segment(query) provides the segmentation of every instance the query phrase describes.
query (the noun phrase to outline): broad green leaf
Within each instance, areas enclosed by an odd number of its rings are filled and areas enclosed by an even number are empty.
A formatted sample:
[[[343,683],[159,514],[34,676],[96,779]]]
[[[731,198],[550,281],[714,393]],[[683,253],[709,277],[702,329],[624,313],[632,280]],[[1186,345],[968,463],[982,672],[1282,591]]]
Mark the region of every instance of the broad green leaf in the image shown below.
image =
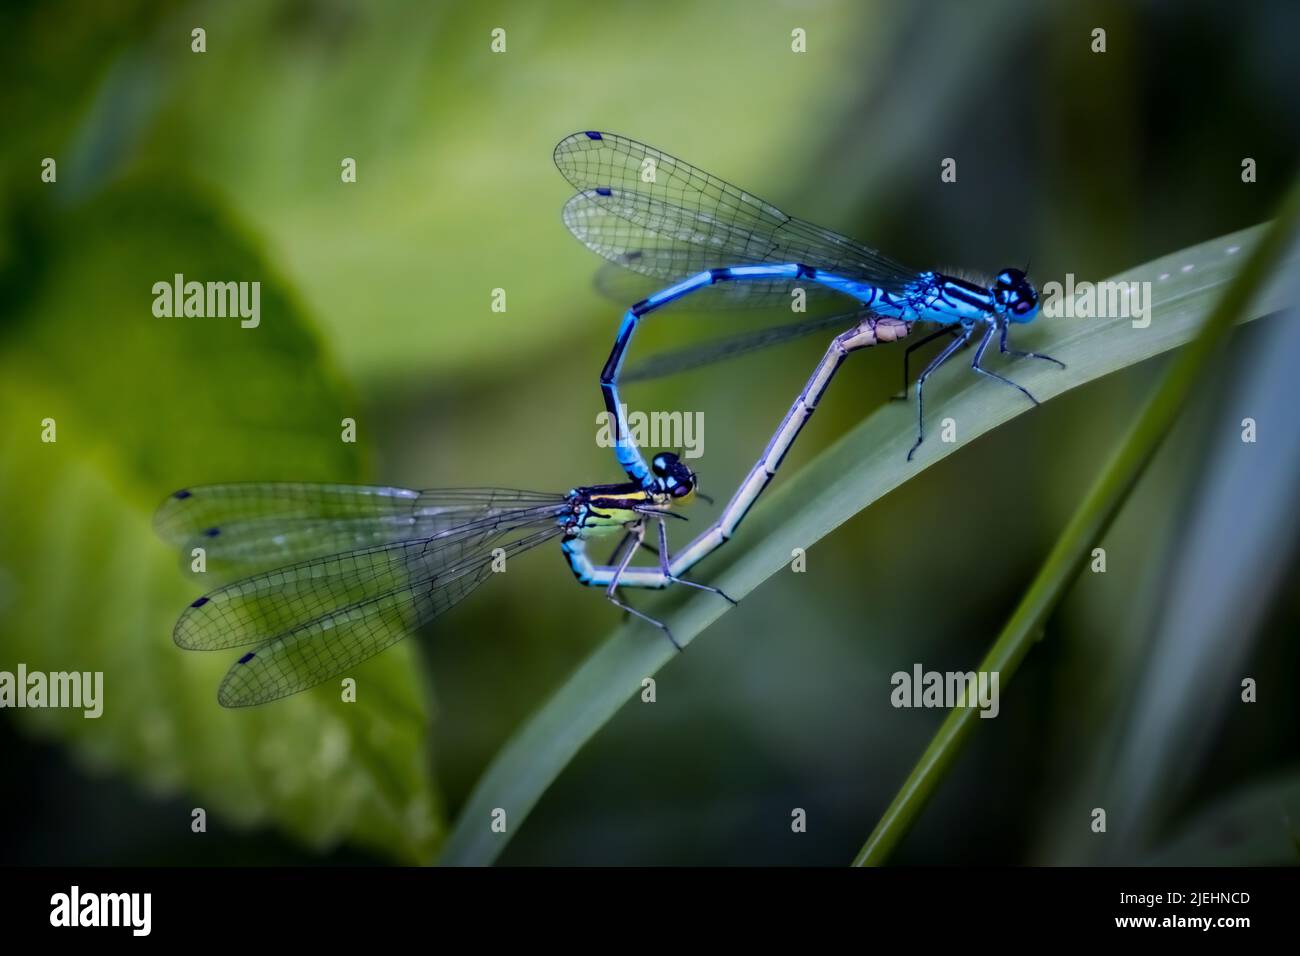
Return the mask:
[[[879,409],[764,500],[727,549],[733,562],[720,574],[702,578],[740,599],[788,564],[793,548],[808,548],[863,509],[916,474],[999,425],[1029,410],[1022,395],[956,368],[932,379],[926,405],[958,423],[955,443],[940,442],[932,418],[930,437],[910,463],[905,456],[914,439],[915,406],[898,404]],[[544,791],[580,749],[640,687],[640,682],[676,656],[666,642],[646,640],[643,629],[626,625],[602,645],[513,738],[484,773],[450,835],[442,860],[454,864],[481,864],[496,859]],[[1211,308],[1264,228],[1259,226],[1198,245],[1137,267],[1109,281],[1151,282],[1153,318],[1147,327],[1137,328],[1129,318],[1046,318],[1016,339],[1017,346],[1051,354],[1068,364],[1064,371],[1040,362],[1025,361],[1016,365],[1015,377],[1043,401],[1187,343]],[[690,594],[661,617],[685,645],[726,612],[730,606],[709,594]],[[1247,305],[1245,318],[1257,318],[1281,307],[1283,295],[1272,286]],[[505,808],[511,826],[506,835],[489,829],[491,810]]]
[[[184,652],[171,643],[171,626],[197,589],[152,530],[150,514],[167,493],[189,484],[254,477],[343,480],[362,477],[355,445],[340,442],[340,423],[354,405],[291,294],[239,229],[192,189],[146,173],[71,213],[36,203],[26,207],[28,245],[0,282],[0,505],[6,517],[0,532],[0,670],[104,672],[103,716],[93,720],[71,710],[17,710],[12,715],[33,733],[66,743],[89,767],[126,774],[151,791],[192,793],[193,805],[245,825],[273,824],[315,847],[347,841],[408,861],[428,856],[440,840],[442,821],[426,750],[428,717],[411,646],[400,646],[356,669],[358,704],[342,705],[336,683],[270,706],[229,712],[216,703],[217,684],[236,654]],[[157,318],[152,286],[179,273],[196,280],[260,281],[260,326],[242,329],[236,318]],[[188,835],[189,817],[158,823]],[[57,442],[41,441],[45,419],[53,419]]]

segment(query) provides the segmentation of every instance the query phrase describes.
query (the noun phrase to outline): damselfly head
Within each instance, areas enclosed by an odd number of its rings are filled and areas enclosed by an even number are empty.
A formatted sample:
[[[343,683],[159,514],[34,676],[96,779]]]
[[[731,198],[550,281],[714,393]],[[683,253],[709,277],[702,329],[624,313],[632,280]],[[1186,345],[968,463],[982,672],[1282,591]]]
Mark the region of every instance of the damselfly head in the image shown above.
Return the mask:
[[[670,452],[660,452],[652,459],[651,468],[658,481],[661,492],[678,501],[687,502],[693,497],[696,487],[696,476],[680,459],[678,455]]]
[[[1002,315],[1009,321],[1017,323],[1029,323],[1037,316],[1039,306],[1039,298],[1036,290],[1024,271],[1008,267],[997,274],[992,289],[995,301]]]

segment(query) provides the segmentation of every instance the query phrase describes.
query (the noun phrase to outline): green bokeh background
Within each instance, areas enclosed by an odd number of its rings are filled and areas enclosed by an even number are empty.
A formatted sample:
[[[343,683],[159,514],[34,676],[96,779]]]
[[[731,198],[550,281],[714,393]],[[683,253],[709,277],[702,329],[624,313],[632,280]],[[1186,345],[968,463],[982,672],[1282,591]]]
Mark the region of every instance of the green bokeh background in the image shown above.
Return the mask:
[[[1036,279],[1093,278],[1265,219],[1294,174],[1300,137],[1300,13],[1293,4],[785,3],[339,3],[17,3],[0,11],[0,183],[0,669],[104,670],[108,702],[99,721],[56,710],[0,714],[5,764],[3,862],[71,863],[428,861],[491,754],[619,620],[597,592],[580,589],[551,549],[523,558],[430,631],[358,668],[360,703],[341,707],[331,686],[248,712],[221,711],[214,694],[229,657],[183,653],[169,642],[170,624],[195,592],[148,526],[153,506],[178,486],[237,479],[365,480],[412,487],[486,484],[552,489],[619,478],[610,451],[596,446],[597,376],[621,312],[591,285],[596,262],[558,221],[569,188],[549,161],[554,142],[575,129],[606,128],[658,145],[812,220],[866,240],[907,263],[986,270],[1030,260]],[[560,778],[503,856],[508,863],[847,863],[943,715],[889,707],[892,671],[973,668],[1158,372],[1158,361],[1065,396],[928,470],[812,550],[807,573],[777,575],[661,674],[656,705],[629,704]],[[1288,548],[1248,599],[1258,618],[1238,636],[1246,657],[1213,691],[1232,704],[1241,676],[1266,677],[1257,703],[1156,714],[1153,759],[1186,758],[1140,812],[1140,839],[1110,845],[1088,832],[1090,809],[1141,791],[1121,755],[1163,674],[1146,669],[1160,624],[1187,595],[1170,579],[1203,479],[1246,413],[1233,405],[1283,318],[1242,331],[1107,538],[1108,573],[1084,578],[899,855],[899,862],[1294,862],[1297,831],[1296,560]],[[627,390],[638,407],[704,412],[703,488],[724,500],[759,451],[823,346],[810,343]],[[795,470],[897,388],[901,351],[881,348],[850,361],[784,467]],[[150,286],[174,275],[262,282],[262,326],[244,331],[232,319],[154,319]],[[648,323],[639,354],[746,327],[761,317],[727,312]],[[1292,403],[1271,418],[1255,452],[1266,462],[1296,436]],[[193,807],[209,811],[209,833],[189,832]],[[808,833],[790,833],[791,808],[808,810]],[[338,441],[343,417],[358,421],[356,445]],[[342,157],[357,159],[358,182],[339,182]],[[958,182],[939,182],[943,158],[958,160]],[[492,28],[506,29],[507,53],[489,51]],[[39,181],[44,157],[57,159],[57,183]],[[207,53],[190,52],[192,28],[206,29]],[[807,31],[807,53],[790,52],[793,28]],[[1107,52],[1090,51],[1093,28],[1107,29]],[[57,421],[57,444],[40,442],[44,418]],[[506,289],[508,311],[490,311],[492,289]],[[1245,156],[1258,162],[1258,182],[1240,180]],[[647,609],[674,597],[634,595]]]

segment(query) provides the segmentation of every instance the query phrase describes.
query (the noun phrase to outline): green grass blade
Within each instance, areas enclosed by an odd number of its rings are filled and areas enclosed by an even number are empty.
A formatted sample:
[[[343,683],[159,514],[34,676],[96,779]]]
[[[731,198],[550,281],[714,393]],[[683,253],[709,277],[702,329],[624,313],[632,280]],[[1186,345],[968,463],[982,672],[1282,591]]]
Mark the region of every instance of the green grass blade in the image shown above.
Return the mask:
[[[927,387],[928,405],[957,421],[957,441],[943,444],[934,430],[911,464],[904,458],[914,438],[915,408],[911,403],[895,403],[876,411],[762,501],[726,553],[733,562],[709,581],[739,599],[789,564],[792,548],[807,548],[873,502],[970,441],[1030,409],[1016,392],[957,369],[935,377]],[[578,751],[657,670],[677,655],[666,643],[639,625],[623,627],[601,646],[500,751],[471,794],[439,859],[448,864],[481,865],[494,861],[548,787]],[[1153,319],[1148,328],[1134,328],[1128,319],[1056,319],[1023,329],[1015,345],[1054,355],[1070,366],[1064,372],[1042,361],[1018,363],[1015,377],[1043,401],[1189,342],[1219,296],[1236,275],[1267,227],[1255,227],[1195,246],[1115,276],[1114,281],[1151,281]],[[685,646],[730,607],[710,594],[691,594],[660,616]],[[1255,319],[1282,307],[1281,290],[1271,289],[1252,300],[1243,318]],[[494,832],[491,825],[496,808],[506,812],[506,831]]]
[[[1065,528],[1014,613],[979,666],[980,671],[998,672],[1000,688],[1005,690],[1026,654],[1041,634],[1045,622],[1082,569],[1094,544],[1101,538],[1177,418],[1196,383],[1237,322],[1247,316],[1247,308],[1289,250],[1300,214],[1300,181],[1288,195],[1275,221],[1270,225],[1200,327],[1192,342],[1175,357],[1154,393]],[[960,751],[979,711],[971,706],[951,710],[853,862],[857,866],[882,864],[908,831]]]

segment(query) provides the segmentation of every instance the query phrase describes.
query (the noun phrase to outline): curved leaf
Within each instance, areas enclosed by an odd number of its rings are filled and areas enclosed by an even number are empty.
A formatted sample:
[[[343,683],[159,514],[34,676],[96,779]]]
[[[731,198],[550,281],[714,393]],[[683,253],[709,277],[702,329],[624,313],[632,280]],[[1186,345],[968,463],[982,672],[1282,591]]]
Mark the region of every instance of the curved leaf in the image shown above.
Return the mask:
[[[739,599],[788,564],[792,548],[805,549],[903,482],[988,431],[1028,410],[1022,395],[957,370],[930,380],[929,401],[957,423],[957,441],[945,445],[933,433],[910,463],[905,456],[914,439],[914,406],[891,405],[876,411],[760,504],[731,546],[734,562],[711,582]],[[576,753],[640,687],[640,682],[676,656],[666,642],[646,639],[644,628],[625,626],[604,643],[506,745],[479,781],[448,839],[441,862],[480,865],[496,858],[543,793]],[[1157,259],[1111,279],[1152,283],[1152,320],[1146,328],[1135,328],[1129,319],[1046,319],[1015,342],[1018,347],[1049,353],[1067,363],[1068,370],[1026,361],[1016,367],[1016,378],[1043,401],[1188,342],[1265,227],[1254,227]],[[693,594],[661,616],[684,646],[730,607],[709,594]],[[1267,314],[1281,306],[1282,294],[1275,286],[1255,298],[1245,310],[1248,320]],[[505,809],[509,826],[505,835],[490,830],[493,809]]]

